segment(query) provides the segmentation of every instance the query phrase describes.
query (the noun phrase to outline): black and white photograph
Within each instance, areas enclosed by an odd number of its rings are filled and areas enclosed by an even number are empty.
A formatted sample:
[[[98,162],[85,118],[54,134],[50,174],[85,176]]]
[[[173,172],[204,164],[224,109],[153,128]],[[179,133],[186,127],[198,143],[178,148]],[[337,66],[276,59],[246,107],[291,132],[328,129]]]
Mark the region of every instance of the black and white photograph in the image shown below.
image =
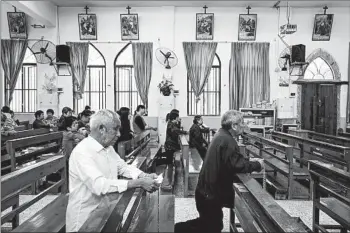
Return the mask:
[[[312,36],[312,40],[315,41],[329,41],[330,39],[332,28],[334,14],[316,14],[315,17],[313,32]]]
[[[97,40],[97,19],[96,14],[79,14],[78,16],[79,26],[80,40]]]
[[[10,38],[26,39],[27,37],[27,32],[26,17],[25,13],[21,12],[8,12],[7,15],[9,30]]]
[[[257,14],[240,14],[239,17],[239,25],[238,30],[239,28],[238,35],[238,40],[243,41],[253,41],[256,39],[257,21]]]
[[[139,29],[138,14],[122,14],[120,15],[121,29],[121,39],[124,40],[139,40]]]
[[[213,40],[214,34],[213,36],[214,28],[214,14],[212,13],[197,13],[196,16],[196,40]]]

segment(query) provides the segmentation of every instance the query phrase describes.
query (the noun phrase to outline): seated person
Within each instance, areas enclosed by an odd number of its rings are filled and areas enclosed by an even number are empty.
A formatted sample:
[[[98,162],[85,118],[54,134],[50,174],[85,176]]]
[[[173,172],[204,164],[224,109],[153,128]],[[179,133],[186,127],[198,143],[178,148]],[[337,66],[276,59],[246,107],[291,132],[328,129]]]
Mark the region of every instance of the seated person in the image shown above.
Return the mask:
[[[66,129],[63,133],[63,142],[62,144],[64,153],[67,159],[69,159],[69,157],[74,147],[82,140],[86,137],[81,131],[78,131],[78,122],[76,117],[70,116],[65,119],[65,125]]]
[[[125,107],[123,107],[117,112],[120,117],[121,124],[120,133],[121,134],[117,142],[118,143],[123,141],[127,141],[132,139],[134,135],[132,130],[131,129],[130,120],[132,116],[131,117],[130,109]]]
[[[16,126],[20,125],[20,121],[17,119],[15,119],[15,115],[13,111],[11,109],[10,111],[11,117],[16,124]]]
[[[199,115],[198,115],[194,117],[193,124],[190,129],[189,134],[189,146],[197,149],[203,161],[207,150],[208,144],[208,143],[203,137],[203,133],[209,133],[209,128],[206,128],[202,127],[203,123],[203,120],[201,116]]]
[[[152,130],[156,131],[157,129],[158,128],[154,128],[147,125],[143,117],[145,114],[145,110],[146,110],[144,105],[138,105],[133,118],[133,126],[134,132],[135,134],[139,134],[146,130],[152,129]]]
[[[84,127],[88,132],[89,130],[89,124],[90,118],[92,114],[93,113],[89,110],[85,110],[81,113],[80,114],[80,118],[78,122],[78,129],[79,129]]]
[[[1,111],[6,117],[5,124],[4,122],[5,127],[9,128],[17,126],[16,122],[15,121],[12,117],[11,115],[11,111],[9,107],[7,106],[3,106]]]
[[[97,206],[104,207],[108,210],[110,203],[107,194],[112,193],[122,193],[128,190],[136,188],[141,188],[149,192],[153,192],[159,189],[159,185],[156,180],[157,174],[149,174],[145,173],[133,166],[126,164],[126,162],[120,158],[113,148],[113,146],[120,136],[119,129],[121,125],[120,121],[116,113],[109,110],[103,109],[94,114],[91,119],[91,131],[90,135],[78,144],[73,150],[69,160],[69,198],[66,213],[66,232],[77,232],[87,220],[90,214],[95,210]],[[121,176],[133,179],[129,180],[118,178]]]
[[[39,110],[34,114],[36,119],[33,123],[33,127],[34,129],[45,128],[50,128],[54,126],[50,124],[47,124],[44,120],[44,112],[41,110]]]
[[[84,110],[88,110],[91,111],[91,107],[87,105],[86,105]]]
[[[7,117],[6,116],[2,111],[1,114],[1,135],[3,136],[7,136],[16,134],[16,130],[15,132],[14,127],[12,124],[6,124]]]
[[[71,108],[67,107],[64,107],[62,110],[62,114],[57,124],[58,130],[65,130],[65,118],[71,116],[72,116],[72,112],[73,112]]]
[[[58,119],[55,115],[54,117],[54,113],[53,109],[48,109],[46,112],[47,117],[45,119],[46,123],[54,125],[57,125],[58,121]]]

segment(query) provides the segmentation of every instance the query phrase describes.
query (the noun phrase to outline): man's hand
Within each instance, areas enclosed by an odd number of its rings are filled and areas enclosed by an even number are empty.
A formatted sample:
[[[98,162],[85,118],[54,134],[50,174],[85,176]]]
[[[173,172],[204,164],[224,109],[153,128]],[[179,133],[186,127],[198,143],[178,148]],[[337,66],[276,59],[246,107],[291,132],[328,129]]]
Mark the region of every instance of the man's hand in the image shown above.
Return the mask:
[[[265,167],[264,159],[258,158],[250,158],[249,161],[254,162],[259,162],[261,166],[261,170],[263,170]]]
[[[144,177],[148,177],[153,179],[157,179],[158,177],[158,175],[154,173],[149,174],[145,173]]]
[[[146,177],[138,179],[140,180],[140,184],[141,188],[147,191],[148,192],[153,192],[157,190],[158,190],[159,186],[159,185],[156,181],[155,179],[149,177]]]

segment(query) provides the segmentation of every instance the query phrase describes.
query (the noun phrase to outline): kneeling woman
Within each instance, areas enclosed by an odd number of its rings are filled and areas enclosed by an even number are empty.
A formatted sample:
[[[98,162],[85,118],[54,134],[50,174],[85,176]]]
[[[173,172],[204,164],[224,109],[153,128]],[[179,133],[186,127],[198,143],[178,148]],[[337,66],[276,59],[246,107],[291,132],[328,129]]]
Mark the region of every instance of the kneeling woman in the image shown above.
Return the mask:
[[[181,149],[179,142],[179,135],[186,134],[187,134],[187,132],[182,130],[178,127],[179,119],[179,114],[175,112],[171,112],[169,115],[169,120],[167,125],[165,146],[164,144],[165,149],[166,163],[168,166],[167,173],[164,178],[163,184],[161,188],[167,190],[173,189],[172,188],[172,177],[173,171],[174,153],[179,150]]]

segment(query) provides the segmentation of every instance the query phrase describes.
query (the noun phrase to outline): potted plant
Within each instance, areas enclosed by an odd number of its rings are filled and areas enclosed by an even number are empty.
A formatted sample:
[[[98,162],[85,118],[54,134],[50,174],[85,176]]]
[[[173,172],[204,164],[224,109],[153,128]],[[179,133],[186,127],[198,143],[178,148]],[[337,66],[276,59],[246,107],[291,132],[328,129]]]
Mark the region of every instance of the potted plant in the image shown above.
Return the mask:
[[[45,89],[47,92],[47,93],[51,94],[55,91],[57,90],[56,83],[56,77],[53,73],[52,77],[48,77],[48,76],[49,75],[45,74],[45,83],[42,87],[44,91]]]
[[[170,95],[174,89],[174,86],[171,81],[168,80],[164,80],[160,83],[159,83],[158,87],[160,91],[163,95],[164,96],[170,96]]]

